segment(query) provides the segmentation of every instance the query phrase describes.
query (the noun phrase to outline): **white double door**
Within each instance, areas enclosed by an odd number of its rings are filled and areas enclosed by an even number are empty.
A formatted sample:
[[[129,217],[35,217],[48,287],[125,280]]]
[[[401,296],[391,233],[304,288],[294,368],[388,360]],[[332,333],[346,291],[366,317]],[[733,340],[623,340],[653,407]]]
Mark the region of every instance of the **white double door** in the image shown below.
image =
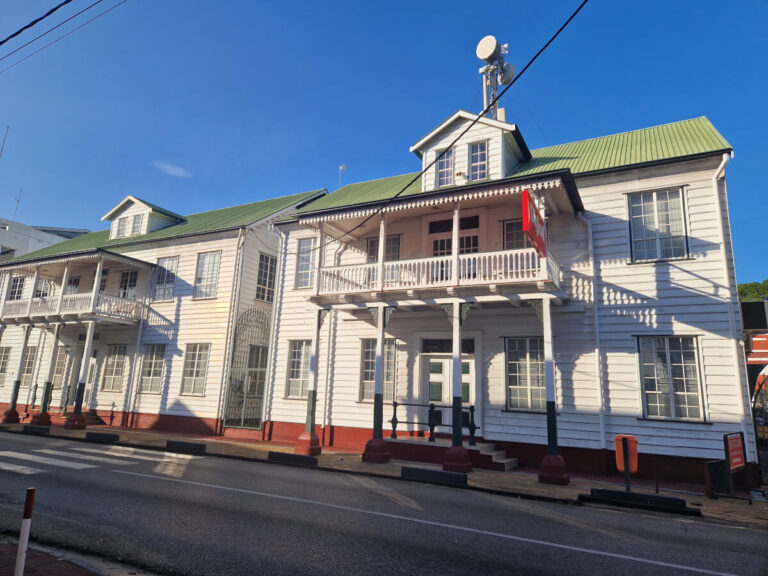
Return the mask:
[[[452,384],[453,360],[452,355],[440,354],[422,354],[422,393],[427,403],[431,403],[442,406],[442,423],[449,426],[452,421],[452,413],[450,408],[453,401],[453,388]],[[462,402],[465,409],[471,405],[475,405],[475,361],[473,355],[463,354],[461,360],[461,388]],[[437,430],[445,433],[445,428]]]

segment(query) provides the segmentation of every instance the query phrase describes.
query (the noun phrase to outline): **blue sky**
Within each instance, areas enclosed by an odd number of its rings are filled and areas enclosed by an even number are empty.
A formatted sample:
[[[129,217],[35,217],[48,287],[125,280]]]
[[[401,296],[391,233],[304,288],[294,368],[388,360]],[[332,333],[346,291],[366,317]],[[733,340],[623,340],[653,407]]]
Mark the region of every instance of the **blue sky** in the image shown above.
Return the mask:
[[[474,2],[274,2],[178,0],[132,0],[5,73],[1,70],[39,46],[119,1],[104,0],[99,6],[25,50],[0,62],[0,128],[11,127],[0,168],[0,215],[12,217],[19,187],[23,189],[17,219],[26,223],[101,229],[101,217],[126,194],[134,194],[178,212],[188,213],[325,187],[333,191],[338,185],[338,165],[346,163],[345,183],[419,170],[420,164],[407,148],[458,108],[481,111],[482,97],[474,46],[487,33],[510,45],[508,58],[520,69],[578,5],[577,1],[497,2],[482,12]],[[768,4],[763,0],[730,3],[702,1],[619,2],[592,0],[566,31],[503,98],[508,120],[519,125],[531,149],[706,115],[736,149],[727,171],[739,282],[758,281],[768,277],[764,226],[768,197],[760,169],[768,156],[765,67],[768,53]],[[57,4],[57,0],[0,0],[0,36],[5,36]],[[47,28],[91,4],[93,0],[75,0],[46,21],[0,48],[0,58]]]

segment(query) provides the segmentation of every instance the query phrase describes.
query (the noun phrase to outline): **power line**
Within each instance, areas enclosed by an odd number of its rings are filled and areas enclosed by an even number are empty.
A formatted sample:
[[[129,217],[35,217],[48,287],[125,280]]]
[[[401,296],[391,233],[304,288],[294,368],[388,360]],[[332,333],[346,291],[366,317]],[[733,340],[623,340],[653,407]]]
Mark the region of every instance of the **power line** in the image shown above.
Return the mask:
[[[73,0],[65,0],[47,12],[42,16],[37,18],[10,35],[4,39],[0,41],[0,46],[19,35],[54,13],[58,10],[65,5],[70,3]]]
[[[55,30],[70,21],[102,2],[104,0],[97,0],[97,1],[56,25],[17,48],[4,56],[0,57],[0,61],[4,60],[14,54]]]
[[[94,21],[110,12],[121,5],[127,2],[129,0],[122,0],[110,8],[100,13],[94,17],[45,45],[21,59],[0,71],[0,75],[4,73],[54,44]]]

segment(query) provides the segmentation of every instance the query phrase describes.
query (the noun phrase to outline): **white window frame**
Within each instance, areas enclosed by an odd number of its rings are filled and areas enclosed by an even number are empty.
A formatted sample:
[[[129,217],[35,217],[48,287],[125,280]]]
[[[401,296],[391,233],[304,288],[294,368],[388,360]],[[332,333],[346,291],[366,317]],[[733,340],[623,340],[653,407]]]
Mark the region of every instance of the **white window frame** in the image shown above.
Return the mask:
[[[136,300],[136,291],[138,284],[138,276],[139,272],[136,268],[132,270],[125,270],[121,272],[118,289],[118,297],[133,300]]]
[[[297,238],[295,281],[294,285],[295,289],[304,289],[314,287],[316,262],[317,242],[317,237],[314,236],[310,237]]]
[[[213,251],[198,253],[197,258],[193,299],[197,300],[217,298],[218,284],[222,252],[220,251]],[[212,258],[213,264],[207,261]]]
[[[469,181],[476,181],[487,180],[489,176],[488,150],[489,144],[488,140],[484,140],[471,143],[468,146],[468,177]],[[482,152],[478,151],[477,156],[482,155],[483,159],[484,160],[475,162],[473,160],[473,147],[482,145],[484,148]],[[475,167],[481,168],[482,166],[483,175],[475,177],[474,172]]]
[[[392,235],[387,235],[385,239],[385,262],[390,261],[395,261],[400,260],[400,251],[402,243],[400,234],[396,234]],[[377,236],[366,238],[366,250],[368,263],[378,263],[378,249],[379,237]]]
[[[121,392],[125,370],[127,363],[127,344],[108,344],[107,351],[104,361],[101,390],[107,392]]]
[[[276,278],[277,257],[259,251],[259,262],[257,274],[257,282],[255,296],[256,299],[266,302],[273,302]]]
[[[138,235],[143,233],[144,214],[143,213],[133,214],[131,225],[131,235]]]
[[[437,151],[438,158],[435,164],[435,185],[437,188],[449,186],[453,185],[455,181],[455,152],[454,148],[448,148],[448,149]]]
[[[66,378],[69,358],[69,347],[65,345],[59,345],[57,349],[55,360],[52,383],[52,389],[60,389],[63,385]]]
[[[22,362],[22,367],[20,377],[21,382],[20,387],[27,387],[30,385],[33,378],[37,358],[38,348],[37,346],[27,346],[24,351]]]
[[[288,351],[285,396],[287,398],[307,398],[308,394],[309,382],[310,375],[309,371],[311,356],[312,340],[288,340]]]
[[[502,250],[509,250],[526,249],[531,247],[528,237],[525,234],[522,229],[522,219],[510,219],[502,221]],[[519,223],[520,232],[519,232],[522,239],[522,246],[508,247],[508,242],[509,236],[508,225],[514,225],[518,225]],[[515,230],[515,235],[518,233]],[[516,241],[515,244],[519,244]]]
[[[162,390],[162,383],[165,372],[165,362],[166,344],[145,344],[139,388],[139,393],[144,393],[159,394]]]
[[[10,356],[11,348],[12,347],[4,346],[0,348],[0,387],[4,386],[5,381],[8,369],[8,364]]]
[[[633,192],[626,194],[626,206],[629,229],[629,245],[631,262],[637,263],[683,259],[688,258],[689,254],[685,191],[683,187],[670,187],[659,189]],[[653,237],[637,239],[633,233],[633,224],[632,203],[633,199],[645,195],[652,195],[653,219]],[[681,229],[679,234],[669,234],[663,235],[660,229],[659,214],[659,195],[672,193],[678,193],[679,199],[679,224]],[[678,239],[682,239],[682,253],[669,256],[663,256],[663,242],[668,239]],[[649,257],[638,257],[635,242],[650,241],[655,239],[655,250],[653,255]],[[669,219],[663,226],[670,228]]]
[[[54,287],[52,282],[46,279],[42,278],[38,278],[36,285],[33,292],[33,298],[46,298],[54,294]]]
[[[159,257],[156,264],[154,283],[152,294],[153,301],[169,301],[174,299],[175,293],[175,283],[177,275],[179,260],[179,256]]]
[[[361,343],[360,378],[359,402],[373,402],[375,393],[375,371],[376,349],[376,338],[363,338]],[[395,398],[397,374],[397,340],[393,338],[385,338],[383,343],[382,390],[384,402],[392,402]]]
[[[180,394],[186,396],[204,396],[206,380],[207,370],[210,358],[211,347],[211,343],[187,343],[185,349],[181,388]],[[201,359],[203,348],[205,351],[205,357]]]
[[[706,422],[706,415],[704,401],[702,376],[703,372],[700,363],[699,338],[692,335],[639,335],[637,339],[637,360],[643,418],[657,420],[671,420],[697,422]],[[646,367],[643,348],[643,342],[652,340],[664,339],[665,364],[664,369],[667,373],[659,375],[654,362],[654,376],[647,378]],[[652,414],[648,402],[650,395],[659,396],[666,395],[668,414]],[[685,366],[693,370],[696,392],[676,392],[674,386],[674,380],[691,380],[690,376],[686,375]],[[692,355],[691,362],[673,363],[672,357],[674,352],[687,352]],[[680,340],[682,345],[682,339],[690,340],[690,350],[673,350],[670,340]],[[697,404],[676,404],[676,398],[680,395],[686,398],[693,396],[697,397]],[[692,407],[698,408],[699,414],[695,418],[682,414],[682,410]],[[657,386],[657,390],[647,390],[647,380],[658,380],[662,386]],[[682,366],[682,377],[676,378],[672,366]],[[666,405],[661,403],[651,404],[656,407]],[[659,387],[666,387],[666,391],[658,391]]]
[[[80,281],[80,276],[70,277],[64,290],[64,295],[70,295],[79,293]]]
[[[533,337],[517,336],[504,338],[504,371],[505,381],[504,385],[505,395],[505,405],[507,410],[541,412],[546,412],[546,381],[543,342],[543,337]],[[524,384],[514,386],[509,383],[512,377],[510,369],[510,344],[514,341],[525,341],[525,362],[515,362],[519,365],[525,364],[525,369],[523,376],[525,380]],[[512,389],[522,390],[526,392],[525,397],[517,396],[518,404],[513,404],[511,396]],[[539,359],[532,361],[531,348],[532,342],[537,342],[540,354]],[[533,386],[533,378],[534,366],[540,382],[541,386]],[[521,376],[520,370],[515,375]],[[536,398],[533,397],[536,390]]]
[[[119,218],[118,218],[116,226],[116,231],[115,238],[121,238],[128,236],[128,216],[124,216]]]
[[[23,295],[25,285],[26,277],[24,276],[13,276],[11,279],[11,285],[8,294],[7,301],[14,301],[21,300]]]

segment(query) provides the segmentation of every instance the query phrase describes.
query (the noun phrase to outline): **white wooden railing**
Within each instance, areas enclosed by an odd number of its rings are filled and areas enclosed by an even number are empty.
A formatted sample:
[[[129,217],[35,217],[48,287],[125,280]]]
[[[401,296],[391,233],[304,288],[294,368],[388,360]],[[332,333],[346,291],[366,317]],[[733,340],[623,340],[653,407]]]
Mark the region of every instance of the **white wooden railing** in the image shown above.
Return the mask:
[[[341,266],[321,269],[318,293],[324,295],[383,290],[401,290],[451,286],[465,286],[490,284],[552,282],[559,289],[561,282],[561,267],[555,258],[549,254],[545,259],[540,258],[533,248],[492,252],[484,252],[459,255],[458,278],[453,277],[453,256],[446,256],[385,262],[383,284],[378,281],[378,263]]]
[[[89,292],[87,293],[65,295],[63,298],[61,312],[64,313],[75,313],[87,310],[89,311],[93,294]]]
[[[20,300],[6,301],[3,310],[3,317],[14,316],[21,316],[25,315],[29,304],[28,300],[24,299],[25,300]]]
[[[104,294],[97,294],[95,305],[92,309],[93,293],[86,293],[65,295],[62,300],[60,314],[65,315],[90,314],[125,319],[139,319],[142,304],[137,301]],[[33,298],[31,304],[29,299],[6,301],[2,311],[2,318],[6,319],[24,317],[28,316],[27,312],[29,308],[29,317],[58,315],[59,296],[40,298]]]
[[[98,293],[94,312],[98,315],[125,318],[131,318],[138,319],[141,304],[134,300]]]
[[[42,298],[33,298],[30,310],[30,315],[41,315],[52,314],[56,312],[58,305],[58,297],[44,297]]]

